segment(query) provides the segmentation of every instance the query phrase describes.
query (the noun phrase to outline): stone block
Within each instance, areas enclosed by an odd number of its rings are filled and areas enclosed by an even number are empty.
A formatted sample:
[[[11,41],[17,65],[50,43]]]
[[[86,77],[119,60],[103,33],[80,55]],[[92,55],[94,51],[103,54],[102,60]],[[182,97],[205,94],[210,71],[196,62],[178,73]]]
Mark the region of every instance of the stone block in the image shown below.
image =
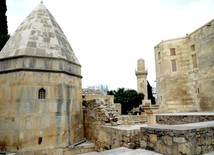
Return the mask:
[[[101,141],[107,142],[107,133],[101,130],[99,130],[98,135],[98,139],[103,140]],[[94,132],[95,134],[95,131]]]
[[[211,145],[212,141],[212,137],[208,137],[206,140],[206,145]]]
[[[178,143],[185,143],[186,141],[184,137],[173,137],[173,142]]]
[[[141,140],[140,143],[140,147],[145,149],[147,146],[147,141]]]
[[[202,153],[207,153],[207,146],[206,145],[201,147]]]
[[[40,150],[36,151],[35,150],[34,155],[41,155],[42,153],[42,151]]]
[[[165,145],[161,143],[157,143],[155,150],[158,152],[162,154],[166,154],[167,149],[166,145]]]
[[[173,155],[179,155],[178,148],[177,144],[176,146],[175,144],[173,147]]]
[[[171,147],[166,147],[166,154],[170,155],[173,154],[173,148]]]
[[[201,154],[202,152],[202,150],[200,146],[197,146],[195,153],[197,154]]]
[[[147,123],[149,126],[152,125],[156,125],[156,116],[153,114],[147,114]]]
[[[157,141],[157,135],[155,134],[150,134],[149,137],[149,141],[153,143],[156,143]]]
[[[173,142],[172,137],[168,136],[164,136],[163,139],[164,143],[169,146],[172,146],[173,144]]]
[[[190,143],[186,143],[180,144],[178,146],[178,151],[180,154],[193,155],[194,154],[193,149],[194,151],[194,146],[193,148],[192,143],[188,142]]]
[[[54,150],[53,155],[62,155],[63,153],[63,149],[55,149],[55,152]]]
[[[212,141],[211,139],[212,142],[212,145],[214,145],[214,137],[212,137]]]

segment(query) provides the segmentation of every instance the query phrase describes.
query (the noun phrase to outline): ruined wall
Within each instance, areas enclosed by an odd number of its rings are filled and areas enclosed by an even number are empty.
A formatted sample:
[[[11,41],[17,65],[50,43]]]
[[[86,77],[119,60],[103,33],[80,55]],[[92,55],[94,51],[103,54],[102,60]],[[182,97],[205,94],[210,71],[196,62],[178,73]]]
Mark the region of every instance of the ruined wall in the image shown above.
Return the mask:
[[[173,155],[178,155],[182,154],[191,155],[197,155],[206,153],[214,151],[214,127],[195,127],[197,128],[191,127],[184,127],[162,126],[157,126],[155,127],[142,127],[141,130],[141,139],[140,144],[141,148],[154,151],[162,154]]]
[[[64,147],[77,142],[83,139],[83,126],[81,86],[81,79],[77,77],[73,77],[69,75],[59,73],[37,72],[20,71],[5,74],[1,74],[0,79],[0,144],[4,145],[3,149],[11,151],[38,150],[51,148]],[[45,99],[38,99],[38,92],[40,88],[45,89],[46,93]]]
[[[156,72],[157,84],[157,101],[160,105],[160,112],[176,112],[199,111],[214,111],[214,107],[212,106],[214,102],[213,94],[214,92],[214,56],[213,58],[214,50],[213,52],[214,44],[214,19],[200,28],[183,38],[179,38],[163,41],[155,47]]]
[[[85,135],[88,140],[96,144],[96,150],[100,151],[109,149],[123,146],[128,147],[135,147],[139,146],[139,142],[140,126],[136,129],[130,129],[132,125],[136,124],[145,123],[146,121],[145,117],[140,115],[138,117],[137,115],[133,116],[132,115],[122,116],[117,113],[114,106],[110,106],[109,102],[105,100],[101,99],[91,100],[83,101],[84,109],[84,127]]]
[[[109,105],[112,106],[114,105],[114,96],[110,95],[105,95],[95,94],[91,95],[93,94],[86,94],[88,95],[83,95],[83,99],[86,100],[100,99],[107,100]]]
[[[118,115],[116,111],[113,107],[110,107],[110,105],[108,101],[101,99],[95,99],[91,100],[83,100],[84,110],[84,127],[85,137],[90,141],[94,143],[98,146],[98,131],[100,131],[102,125],[113,125],[111,124],[117,125],[118,117]]]

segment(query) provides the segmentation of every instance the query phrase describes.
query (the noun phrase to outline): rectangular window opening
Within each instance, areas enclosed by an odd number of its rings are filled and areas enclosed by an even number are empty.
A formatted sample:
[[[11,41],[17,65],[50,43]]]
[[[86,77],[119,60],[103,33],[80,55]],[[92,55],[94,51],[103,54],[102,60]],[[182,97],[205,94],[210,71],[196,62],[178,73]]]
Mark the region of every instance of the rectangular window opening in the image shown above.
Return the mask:
[[[176,53],[175,48],[170,48],[170,55],[172,56],[176,55]]]
[[[158,52],[158,59],[162,58],[161,57],[160,52]]]
[[[195,45],[191,45],[191,51],[195,51]]]
[[[192,62],[193,68],[197,68],[198,66],[197,61],[197,57],[195,53],[193,56],[192,54]]]
[[[158,64],[159,68],[158,66],[159,70],[160,75],[162,71],[161,68],[161,63]]]
[[[176,60],[177,59],[172,59],[174,60],[171,60],[172,71],[175,72],[177,71]]]

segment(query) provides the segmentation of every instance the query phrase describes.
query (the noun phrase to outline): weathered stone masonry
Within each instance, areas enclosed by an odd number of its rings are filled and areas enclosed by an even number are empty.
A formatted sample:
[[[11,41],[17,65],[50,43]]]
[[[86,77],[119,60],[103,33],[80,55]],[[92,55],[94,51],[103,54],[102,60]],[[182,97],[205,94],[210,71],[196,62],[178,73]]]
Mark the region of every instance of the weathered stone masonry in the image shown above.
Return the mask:
[[[157,124],[165,124],[172,125],[179,124],[194,123],[201,122],[212,121],[214,120],[214,116],[213,113],[207,114],[209,113],[201,114],[203,113],[198,114],[194,113],[190,115],[191,114],[184,114],[180,113],[182,114],[157,114],[156,117]]]
[[[137,116],[121,116],[116,113],[114,105],[113,107],[109,101],[110,100],[98,99],[90,100],[84,101],[84,106],[86,107],[84,111],[84,116],[85,134],[86,138],[92,142],[96,144],[96,150],[103,151],[101,150],[106,150],[123,146],[131,148],[139,147],[140,133],[140,126],[144,126],[142,124],[146,122],[145,117],[141,115]]]
[[[214,49],[214,20],[212,20],[193,32],[189,34],[184,37],[167,40],[163,41],[156,46],[155,47],[156,72],[157,90],[157,101],[160,105],[160,112],[182,112],[205,111],[214,111],[214,105],[213,107],[214,99],[213,95],[214,93]]]
[[[142,127],[141,130],[141,137],[140,146],[145,149],[152,150],[159,153],[170,155],[179,155],[181,154],[196,155],[214,151],[214,124],[213,120],[212,122],[206,122],[210,125],[197,124],[180,126],[175,126],[159,125],[151,127]]]

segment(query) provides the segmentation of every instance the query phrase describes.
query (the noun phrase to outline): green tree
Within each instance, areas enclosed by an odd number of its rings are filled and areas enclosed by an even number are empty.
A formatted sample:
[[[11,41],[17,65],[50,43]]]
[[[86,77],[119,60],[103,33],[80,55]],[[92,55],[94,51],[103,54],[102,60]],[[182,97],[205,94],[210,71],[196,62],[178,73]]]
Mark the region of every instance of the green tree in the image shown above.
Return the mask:
[[[128,114],[128,112],[132,110],[134,107],[138,107],[142,102],[142,101],[144,98],[144,94],[142,93],[136,93],[138,92],[132,89],[129,89],[125,90],[124,88],[120,88],[116,91],[117,90],[112,90],[107,92],[108,95],[114,95],[114,102],[117,103],[121,103],[122,110],[122,114]]]
[[[7,18],[6,14],[7,8],[6,4],[6,0],[0,0],[0,52],[1,50],[2,49],[9,38],[10,36],[8,34]]]
[[[149,82],[147,80],[147,85],[148,99],[149,99],[151,100],[151,104],[156,104],[155,100],[155,96],[154,98],[152,91],[152,88]]]

